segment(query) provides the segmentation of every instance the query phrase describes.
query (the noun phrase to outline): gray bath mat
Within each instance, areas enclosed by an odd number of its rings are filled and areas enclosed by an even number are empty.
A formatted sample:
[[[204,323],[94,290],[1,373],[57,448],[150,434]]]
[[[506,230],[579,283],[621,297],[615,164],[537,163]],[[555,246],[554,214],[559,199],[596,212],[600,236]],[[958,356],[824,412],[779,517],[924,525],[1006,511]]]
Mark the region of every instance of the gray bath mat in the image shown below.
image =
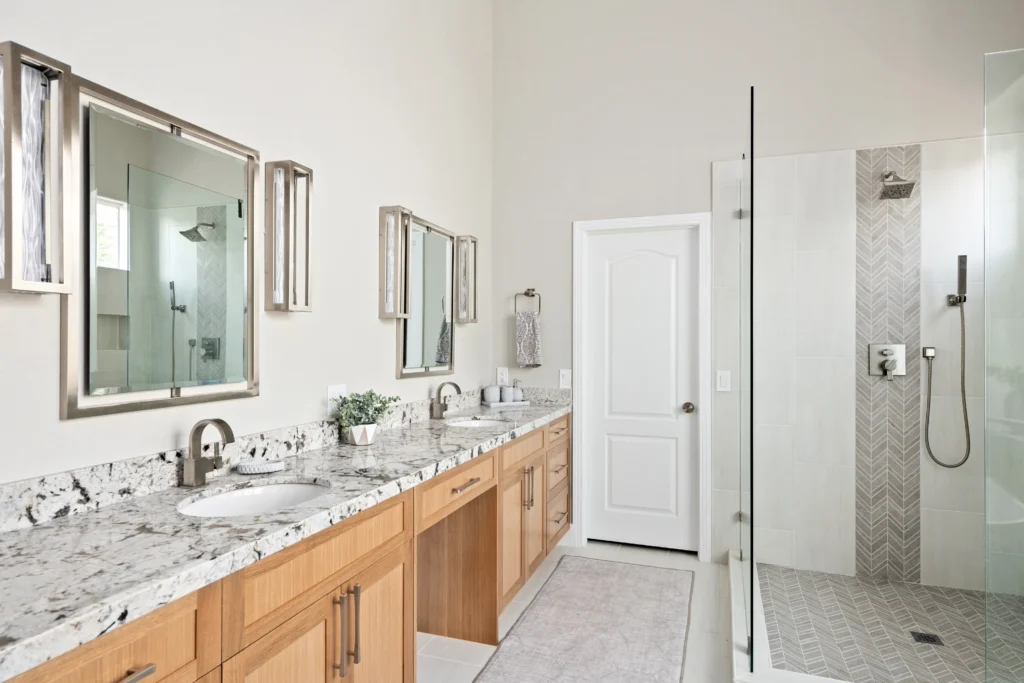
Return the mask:
[[[565,555],[549,579],[500,645],[476,681],[480,683],[626,683],[679,683],[682,673],[693,578],[692,571],[658,568]]]

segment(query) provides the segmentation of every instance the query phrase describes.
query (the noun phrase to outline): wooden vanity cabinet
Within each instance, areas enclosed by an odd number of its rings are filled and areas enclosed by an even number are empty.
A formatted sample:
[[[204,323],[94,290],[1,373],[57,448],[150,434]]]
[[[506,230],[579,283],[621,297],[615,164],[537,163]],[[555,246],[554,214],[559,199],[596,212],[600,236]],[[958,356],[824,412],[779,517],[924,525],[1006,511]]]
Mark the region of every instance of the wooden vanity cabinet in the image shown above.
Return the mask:
[[[525,473],[526,503],[523,509],[524,540],[523,545],[527,578],[538,568],[547,555],[545,513],[547,498],[547,492],[545,470],[546,454],[540,452],[524,466]]]
[[[159,609],[13,679],[11,683],[120,683],[130,676],[131,671],[140,672],[151,665],[154,671],[145,679],[146,683],[209,683],[204,677],[220,665],[221,611],[221,584],[215,583]]]
[[[525,536],[524,513],[528,499],[527,476],[523,468],[516,468],[503,474],[499,500],[499,535],[500,543],[499,602],[502,610],[522,587],[526,579],[526,572],[524,542]]]

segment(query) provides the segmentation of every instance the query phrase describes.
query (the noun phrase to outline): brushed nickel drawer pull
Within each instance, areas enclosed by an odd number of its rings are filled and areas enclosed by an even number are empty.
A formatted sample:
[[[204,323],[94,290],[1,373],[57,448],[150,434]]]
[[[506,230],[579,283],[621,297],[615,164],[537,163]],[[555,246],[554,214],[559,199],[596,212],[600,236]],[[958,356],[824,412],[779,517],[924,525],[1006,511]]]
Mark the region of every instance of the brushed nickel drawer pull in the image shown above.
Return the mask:
[[[350,654],[353,654],[355,664],[361,663],[361,584],[356,584],[353,591],[350,592],[354,595],[355,605],[355,650]]]
[[[151,663],[139,669],[131,669],[127,670],[128,676],[121,681],[121,683],[138,683],[151,676],[152,675],[156,674],[157,668],[155,664]]]
[[[568,431],[568,428],[564,428],[556,432],[553,432],[552,436],[556,438],[557,438],[564,434]]]
[[[480,477],[473,477],[466,483],[460,487],[453,488],[451,493],[457,495],[462,493],[471,488],[482,481]]]
[[[563,471],[569,466],[567,465],[563,465],[553,470],[553,474],[559,474]]]
[[[340,649],[341,657],[341,664],[335,664],[333,668],[340,672],[340,678],[344,679],[347,675],[348,661],[348,653],[347,649],[348,635],[348,593],[343,593],[340,597],[333,600],[334,605],[341,605]]]
[[[560,515],[554,521],[556,525],[560,525],[562,522],[566,517],[568,513],[568,511],[564,512]]]

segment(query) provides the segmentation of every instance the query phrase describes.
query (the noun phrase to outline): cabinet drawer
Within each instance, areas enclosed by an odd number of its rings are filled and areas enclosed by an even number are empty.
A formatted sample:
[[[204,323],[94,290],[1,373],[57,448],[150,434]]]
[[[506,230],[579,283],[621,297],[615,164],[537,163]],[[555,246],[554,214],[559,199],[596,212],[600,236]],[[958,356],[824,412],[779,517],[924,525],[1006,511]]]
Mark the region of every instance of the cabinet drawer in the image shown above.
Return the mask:
[[[119,683],[131,675],[131,671],[140,672],[152,666],[153,673],[145,679],[145,683],[194,683],[205,674],[213,671],[220,664],[221,612],[221,584],[216,583],[111,632],[14,679],[11,683]]]
[[[558,493],[552,495],[548,502],[547,509],[547,552],[549,553],[567,531],[570,525],[570,490],[567,485]]]
[[[569,434],[569,416],[567,415],[555,420],[544,427],[547,434],[547,444],[552,444],[557,440]]]
[[[414,488],[416,507],[416,533],[421,532],[489,489],[496,483],[495,457],[493,453],[473,460]]]
[[[225,660],[303,610],[356,572],[362,570],[411,538],[413,533],[413,498],[409,491],[340,523],[270,557],[254,564],[224,579],[224,627],[223,644]]]
[[[550,449],[547,454],[547,490],[551,491],[568,479],[571,471],[570,464],[570,445],[568,440],[564,440]]]
[[[505,445],[501,451],[501,466],[503,472],[515,466],[544,448],[545,444],[545,429],[541,428],[530,432]]]

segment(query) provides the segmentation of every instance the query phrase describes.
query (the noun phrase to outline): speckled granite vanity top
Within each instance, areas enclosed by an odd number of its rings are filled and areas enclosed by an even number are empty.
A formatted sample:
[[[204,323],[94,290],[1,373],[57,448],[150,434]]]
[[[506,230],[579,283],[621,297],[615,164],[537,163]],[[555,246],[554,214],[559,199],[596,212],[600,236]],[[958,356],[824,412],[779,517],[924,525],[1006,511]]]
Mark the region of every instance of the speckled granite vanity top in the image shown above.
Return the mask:
[[[288,471],[252,478],[234,474],[213,478],[205,489],[172,488],[29,528],[0,534],[0,681],[4,681],[243,568],[570,412],[569,406],[546,405],[499,412],[481,408],[464,411],[460,416],[499,415],[513,421],[502,427],[455,428],[442,421],[426,421],[381,433],[373,447],[338,445],[288,458]],[[189,517],[178,512],[178,505],[189,497],[214,494],[234,487],[264,483],[268,481],[307,481],[330,485],[323,495],[308,502],[269,514],[222,518]]]

